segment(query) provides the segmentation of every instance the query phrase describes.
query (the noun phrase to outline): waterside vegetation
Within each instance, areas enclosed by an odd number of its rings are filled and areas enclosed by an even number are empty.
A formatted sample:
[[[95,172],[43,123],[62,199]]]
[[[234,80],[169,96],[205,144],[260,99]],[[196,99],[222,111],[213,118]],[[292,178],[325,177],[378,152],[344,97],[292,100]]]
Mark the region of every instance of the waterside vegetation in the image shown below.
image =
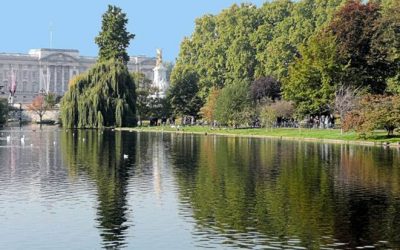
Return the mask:
[[[374,137],[374,129],[385,129],[388,137],[392,136],[395,129],[400,128],[398,98],[400,87],[400,14],[400,7],[395,0],[368,1],[348,0],[317,0],[289,1],[288,0],[267,2],[260,7],[250,4],[235,5],[216,15],[206,15],[197,19],[194,32],[183,40],[176,63],[171,75],[172,89],[183,82],[192,87],[179,94],[191,99],[181,103],[177,102],[176,91],[170,91],[170,97],[173,116],[193,116],[197,119],[203,119],[209,123],[232,127],[274,127],[282,125],[282,121],[295,127],[300,127],[302,121],[317,121],[309,125],[316,127],[332,127],[336,124],[341,124],[343,130],[356,131],[359,137]],[[383,104],[378,107],[369,106],[369,111],[363,103],[369,100]]]
[[[135,37],[126,30],[128,20],[125,13],[119,8],[114,6],[109,6],[107,11],[103,15],[102,26],[101,31],[95,40],[99,47],[99,56],[98,61],[88,72],[78,76],[70,82],[70,86],[61,103],[61,118],[63,126],[70,128],[101,128],[105,126],[109,127],[134,126],[136,125],[136,96],[134,79],[130,74],[127,67],[128,56],[126,50],[129,45],[130,40]]]
[[[154,127],[147,126],[149,127],[125,128],[120,128],[120,130],[142,132],[156,132],[179,133],[210,135],[242,136],[247,137],[276,138],[294,140],[325,141],[323,142],[342,143],[367,144],[371,145],[400,146],[400,134],[396,133],[388,139],[384,130],[375,130],[372,135],[366,138],[360,138],[358,134],[354,131],[345,133],[342,133],[340,129],[318,129],[296,128],[247,128],[235,129],[227,127],[223,128],[204,126],[162,126]]]

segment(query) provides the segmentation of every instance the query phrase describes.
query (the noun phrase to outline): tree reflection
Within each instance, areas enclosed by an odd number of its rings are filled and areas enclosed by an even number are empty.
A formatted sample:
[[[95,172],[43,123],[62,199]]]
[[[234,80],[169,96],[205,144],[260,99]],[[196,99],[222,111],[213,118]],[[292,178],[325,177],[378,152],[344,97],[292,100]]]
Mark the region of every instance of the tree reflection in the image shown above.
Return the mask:
[[[127,186],[130,175],[130,163],[135,162],[135,145],[136,143],[135,134],[124,134],[122,140],[122,132],[103,131],[91,130],[71,130],[62,133],[62,149],[66,160],[70,175],[77,177],[79,172],[86,174],[93,180],[97,188],[98,199],[97,216],[98,226],[101,231],[101,235],[104,247],[109,248],[117,248],[125,244],[126,232],[129,226],[127,204]],[[128,155],[128,159],[124,159],[124,154]]]
[[[338,247],[342,243],[351,248],[368,245],[378,245],[383,241],[387,241],[390,247],[400,247],[400,225],[399,221],[400,197],[399,191],[400,175],[399,152],[395,150],[357,146],[325,144],[243,138],[206,136],[206,137],[183,136],[177,137],[172,145],[173,163],[175,167],[182,200],[187,200],[200,231],[207,232],[213,231],[228,238],[224,242],[238,246],[270,245],[279,242],[280,247],[297,245],[312,249],[318,249],[322,247]],[[252,241],[250,232],[262,233],[257,242]]]

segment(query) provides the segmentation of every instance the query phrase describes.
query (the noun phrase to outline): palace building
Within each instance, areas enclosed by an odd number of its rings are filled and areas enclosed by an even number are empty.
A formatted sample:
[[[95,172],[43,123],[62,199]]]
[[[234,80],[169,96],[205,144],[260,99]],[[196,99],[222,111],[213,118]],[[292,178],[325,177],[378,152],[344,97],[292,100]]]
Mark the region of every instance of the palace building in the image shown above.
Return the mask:
[[[20,103],[24,104],[32,102],[33,98],[42,93],[54,93],[61,96],[68,90],[68,82],[75,76],[88,70],[96,62],[97,58],[93,57],[81,56],[78,50],[66,49],[40,49],[31,49],[28,54],[6,53],[0,53],[0,97],[4,98],[8,98],[10,93],[9,91],[14,81],[15,85],[14,103]],[[154,82],[154,78],[157,59],[152,57],[140,56],[131,56],[128,65],[129,70],[133,72],[142,72],[146,77]]]

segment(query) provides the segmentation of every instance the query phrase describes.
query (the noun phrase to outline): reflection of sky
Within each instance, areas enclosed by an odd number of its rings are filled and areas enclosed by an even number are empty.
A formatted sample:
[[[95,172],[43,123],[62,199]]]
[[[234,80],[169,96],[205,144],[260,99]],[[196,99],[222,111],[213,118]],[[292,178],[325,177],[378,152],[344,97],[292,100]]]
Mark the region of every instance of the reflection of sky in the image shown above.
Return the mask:
[[[245,210],[237,211],[243,213],[243,225],[257,217],[259,221],[264,219],[262,215],[252,214],[246,208],[258,202],[261,208],[272,205],[267,201],[277,201],[276,205],[293,203],[292,214],[276,210],[277,215],[292,216],[299,215],[296,204],[318,215],[322,214],[338,224],[331,230],[344,239],[357,237],[356,232],[341,230],[340,226],[359,226],[356,222],[365,221],[364,231],[381,225],[373,224],[380,222],[389,201],[384,199],[393,190],[398,190],[398,172],[394,171],[399,152],[394,150],[321,144],[299,143],[241,138],[147,133],[124,133],[117,138],[123,138],[123,143],[115,145],[105,139],[102,143],[107,150],[95,152],[107,152],[106,163],[93,168],[85,166],[68,168],[62,159],[72,159],[75,155],[66,155],[61,149],[60,136],[64,131],[50,130],[32,132],[30,128],[24,127],[22,131],[18,129],[1,133],[12,133],[16,139],[9,146],[4,138],[0,140],[0,249],[98,249],[104,244],[99,223],[100,210],[112,211],[104,221],[112,230],[119,220],[113,216],[125,217],[128,221],[122,223],[129,228],[122,230],[124,245],[129,249],[189,249],[203,247],[232,248],[247,244],[252,247],[279,241],[278,237],[272,238],[256,225],[243,229],[228,218],[244,199],[250,199]],[[207,205],[212,195],[224,194],[227,188],[242,184],[243,195],[226,196],[224,200],[218,196]],[[129,157],[121,165],[115,165],[113,153],[120,154],[128,153]],[[287,234],[288,243],[299,245],[298,235]],[[314,214],[307,214],[306,218],[295,217],[291,221],[314,221]],[[250,183],[257,183],[258,196],[251,195],[254,190],[245,189]],[[314,198],[313,194],[326,201],[323,190],[332,203],[320,204]],[[81,146],[91,153],[88,147],[98,145],[90,141],[92,137],[87,137],[87,141]],[[334,201],[337,210],[333,216],[322,205],[331,206]],[[293,194],[285,198],[278,188],[288,189]],[[239,204],[231,207],[227,214],[223,213],[227,203]],[[21,146],[19,138],[24,133],[26,137],[25,146]],[[85,155],[81,159],[95,159],[96,155]],[[63,145],[63,149],[73,146],[72,140]],[[320,185],[321,175],[325,176],[327,183]],[[102,194],[104,199],[104,208],[99,203],[99,198]],[[106,178],[121,178],[113,184]],[[363,206],[351,206],[360,204],[371,209],[366,213]],[[247,169],[257,171],[247,176]],[[214,201],[221,201],[220,206],[212,205]],[[116,166],[119,174],[113,172],[112,166]],[[118,195],[123,195],[124,200],[118,201]],[[306,194],[308,189],[311,196],[298,197]],[[235,166],[231,161],[245,164]],[[392,188],[382,183],[391,183]],[[242,151],[237,151],[239,143]],[[269,192],[268,196],[260,192]],[[110,210],[106,205],[114,206]],[[301,165],[297,169],[295,163]],[[276,161],[281,156],[281,162]]]
[[[179,205],[178,196],[176,193],[176,188],[172,182],[167,182],[163,184],[163,192],[161,196],[154,192],[131,192],[128,198],[128,202],[132,208],[134,216],[134,225],[128,235],[133,236],[129,241],[129,246],[143,246],[137,249],[189,249],[194,247],[191,244],[191,225],[185,222],[179,212],[178,203]],[[134,190],[141,184],[133,182],[128,189]],[[171,178],[171,176],[164,176],[162,178]],[[167,174],[165,171],[163,174]]]
[[[179,199],[176,184],[173,179],[171,167],[168,161],[167,152],[168,146],[163,135],[155,136],[148,133],[143,134],[139,133],[137,137],[139,141],[138,146],[143,139],[148,140],[149,145],[141,152],[139,147],[138,165],[142,166],[142,172],[136,173],[135,177],[131,179],[128,189],[129,191],[128,202],[132,210],[134,221],[134,226],[130,228],[131,232],[128,234],[129,240],[129,246],[135,246],[139,249],[193,249],[191,231],[192,225],[188,224],[180,213],[179,205]],[[148,167],[152,172],[147,171]]]
[[[0,249],[99,249],[104,242],[100,235],[102,229],[98,227],[98,191],[95,181],[83,172],[70,176],[61,156],[60,135],[58,129],[32,132],[31,128],[24,127],[22,131],[18,129],[2,132],[12,134],[13,140],[9,145],[5,140],[0,141],[0,154],[2,161],[0,165],[0,219],[2,226],[0,230]],[[134,246],[140,249],[184,249],[193,248],[191,237],[191,225],[179,214],[177,189],[167,158],[165,144],[161,137],[151,137],[144,139],[149,142],[143,146],[142,151],[138,149],[137,165],[141,165],[134,175],[128,180],[127,197],[128,206],[127,215],[132,225],[127,229],[125,238],[128,248]],[[21,145],[20,137],[25,134],[25,146]]]
[[[58,132],[56,128],[44,128],[44,132],[39,130],[32,132],[33,127],[24,127],[20,130],[19,128],[1,131],[1,137],[11,135],[12,140],[9,144],[4,140],[0,140],[0,153],[1,157],[0,168],[0,216],[1,226],[0,249],[47,249],[54,249],[58,248],[69,249],[84,249],[93,248],[93,242],[97,246],[101,241],[93,220],[96,212],[93,208],[95,203],[95,191],[85,178],[74,180],[69,180],[67,169],[64,168],[60,152]],[[25,134],[25,145],[21,143],[21,136]]]

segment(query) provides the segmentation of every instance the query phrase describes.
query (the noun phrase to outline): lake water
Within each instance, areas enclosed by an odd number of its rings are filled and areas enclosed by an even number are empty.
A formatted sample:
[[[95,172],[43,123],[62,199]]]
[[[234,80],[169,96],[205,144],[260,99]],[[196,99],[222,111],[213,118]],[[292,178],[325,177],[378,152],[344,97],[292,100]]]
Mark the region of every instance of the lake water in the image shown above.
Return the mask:
[[[84,130],[67,131],[54,127],[45,127],[41,130],[33,125],[20,128],[7,128],[0,131],[0,249],[197,249],[206,248],[229,249],[247,248],[252,249],[352,249],[357,248],[400,249],[400,149],[347,145],[312,143],[265,139],[194,135]]]

